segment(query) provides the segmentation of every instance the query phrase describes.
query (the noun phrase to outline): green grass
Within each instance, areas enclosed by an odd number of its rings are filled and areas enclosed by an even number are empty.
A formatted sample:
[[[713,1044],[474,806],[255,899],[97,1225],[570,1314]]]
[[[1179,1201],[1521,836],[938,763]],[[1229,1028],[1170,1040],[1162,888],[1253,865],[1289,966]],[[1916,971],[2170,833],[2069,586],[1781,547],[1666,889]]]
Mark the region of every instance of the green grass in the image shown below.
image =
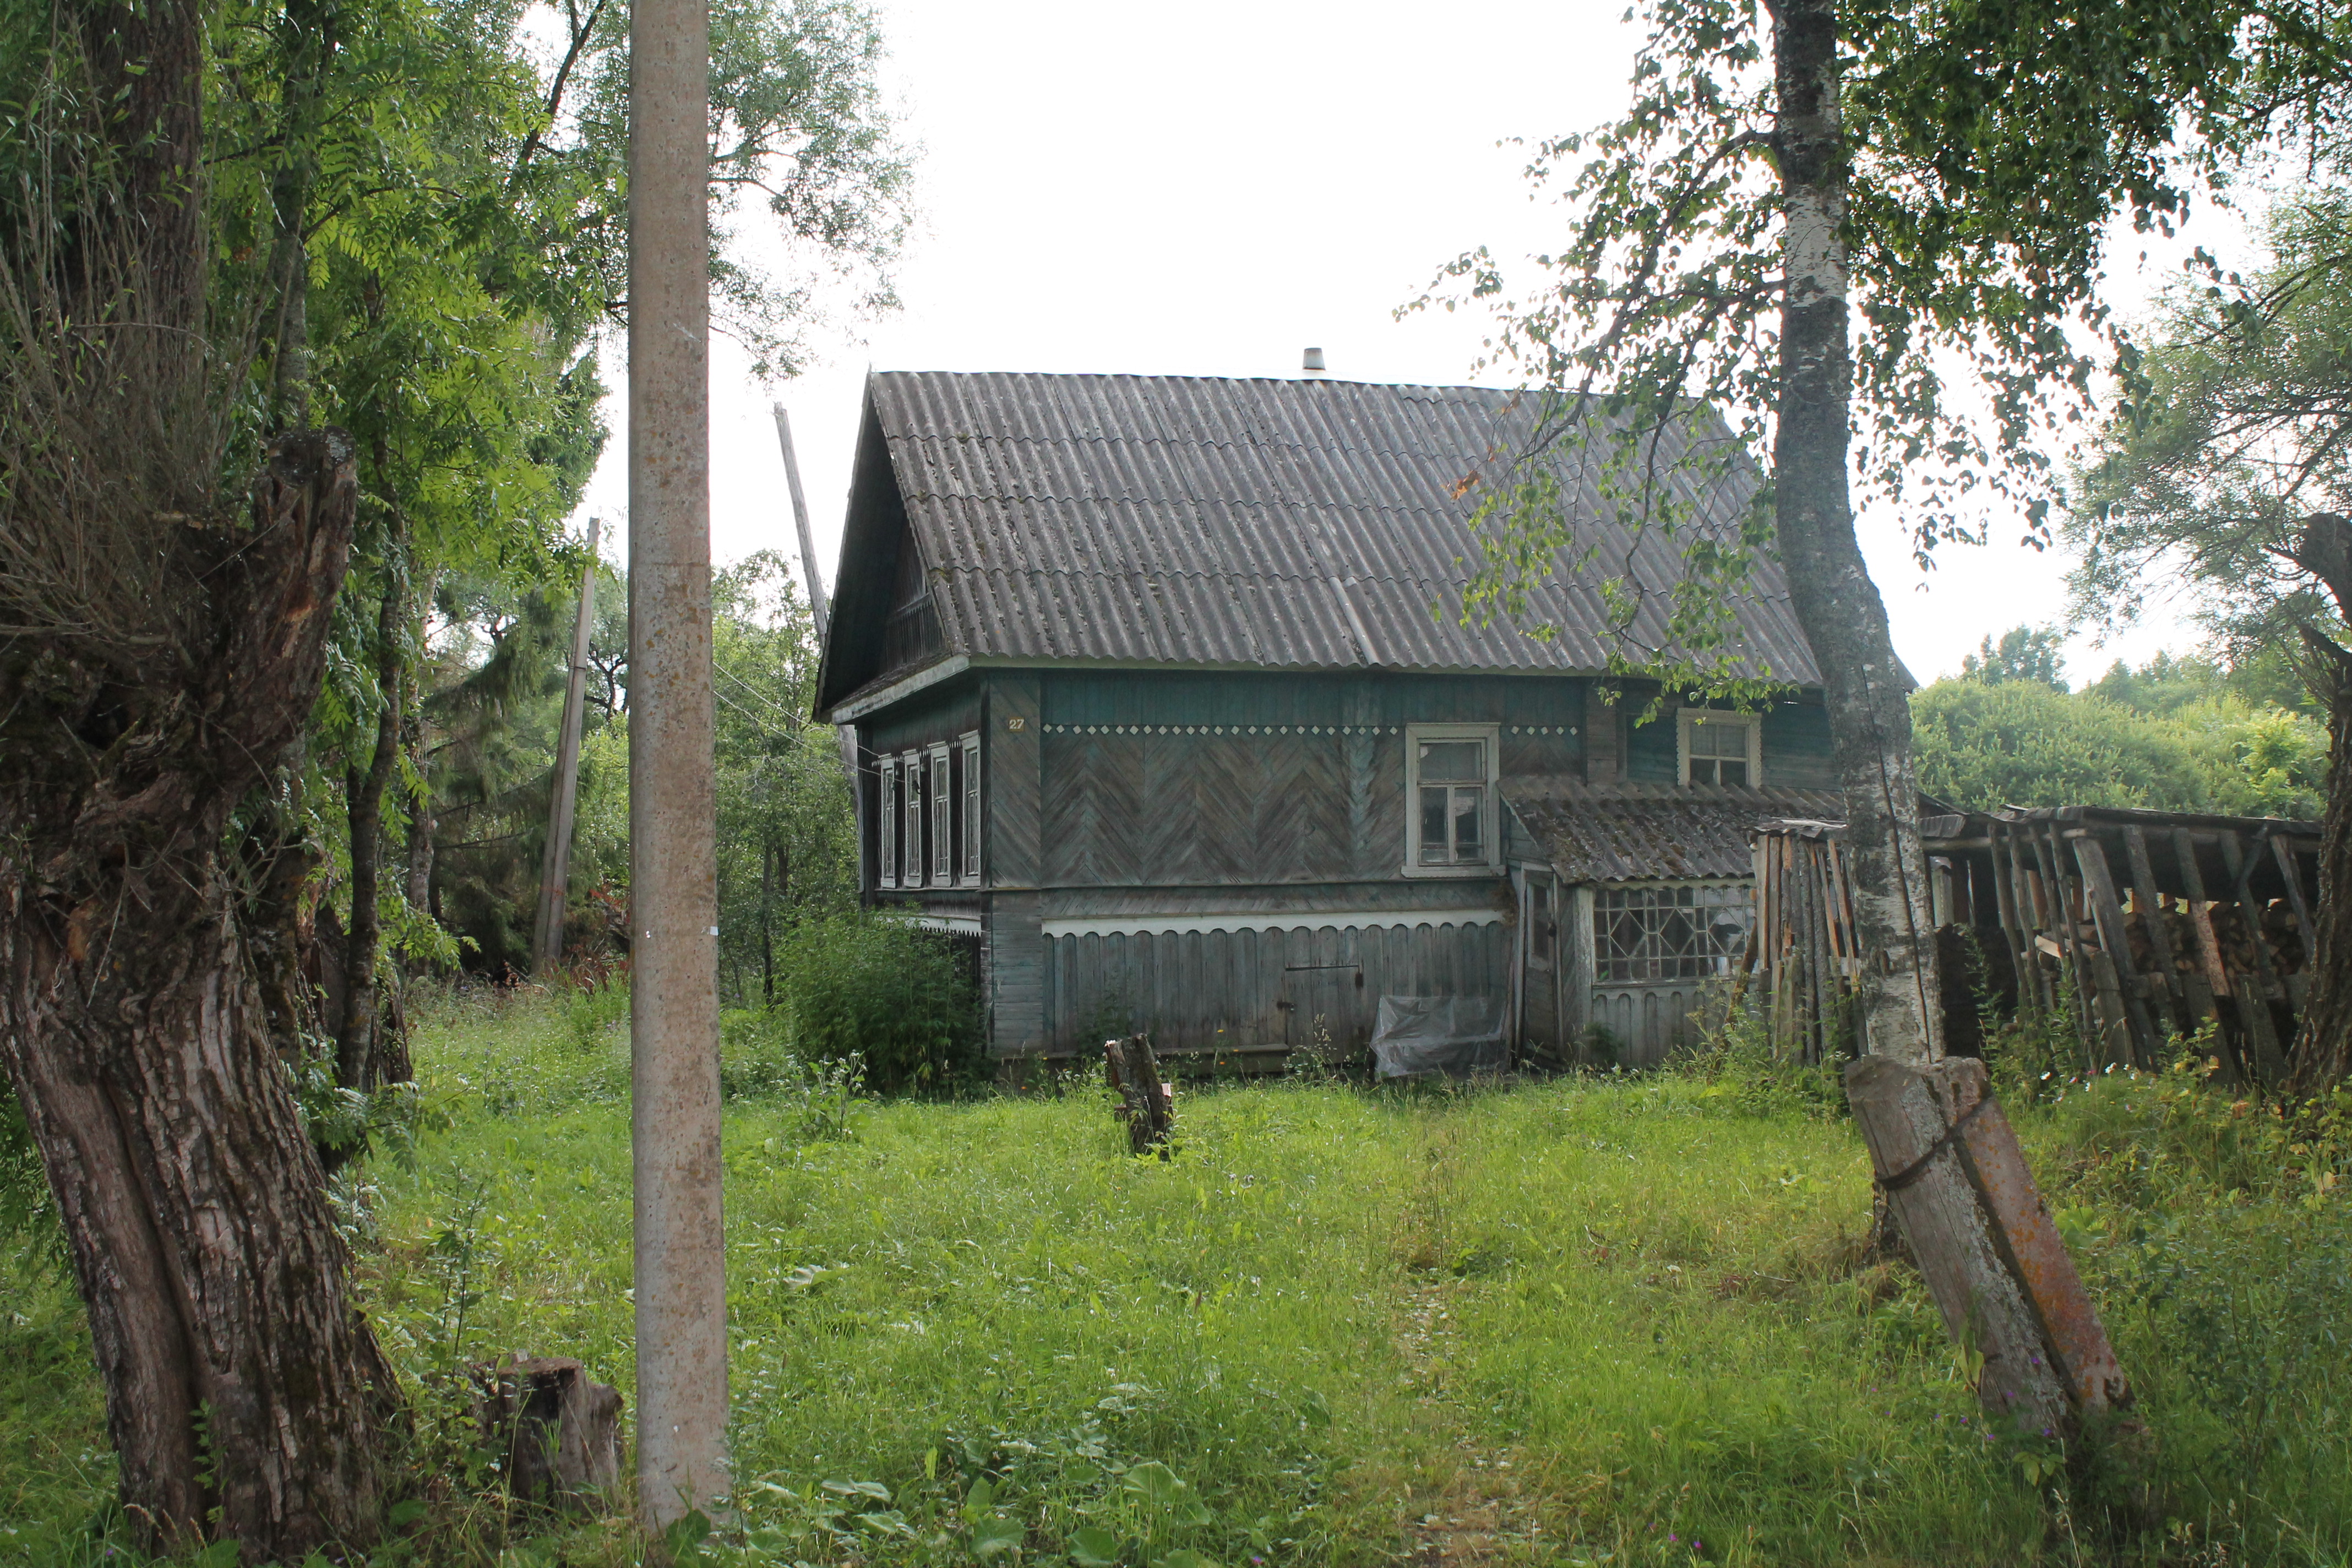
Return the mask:
[[[1952,1344],[1909,1270],[1866,1258],[1867,1165],[1853,1130],[1802,1094],[1731,1075],[1563,1080],[1465,1095],[1276,1084],[1183,1091],[1173,1161],[1132,1160],[1100,1091],[867,1107],[848,1138],[814,1137],[791,1095],[730,1105],[726,1132],[736,1458],[747,1561],[968,1563],[992,1542],[1034,1559],[1359,1564],[1433,1551],[1449,1562],[1905,1563],[2346,1562],[2352,1533],[2344,1324],[2352,1323],[2352,1235],[2339,1198],[2288,1191],[2269,1131],[2143,1081],[2084,1089],[2020,1120],[2157,1434],[2143,1497],[2078,1468],[2036,1484],[2042,1447],[1984,1435]],[[408,1165],[379,1159],[362,1247],[369,1309],[423,1410],[433,1508],[383,1562],[635,1562],[638,1545],[620,1525],[511,1521],[467,1480],[441,1375],[457,1362],[511,1351],[574,1356],[631,1392],[625,1065],[612,1007],[531,1001],[443,1008],[417,1043],[431,1125]],[[0,1351],[0,1563],[50,1563],[88,1533],[110,1483],[86,1348],[60,1289],[18,1281]]]

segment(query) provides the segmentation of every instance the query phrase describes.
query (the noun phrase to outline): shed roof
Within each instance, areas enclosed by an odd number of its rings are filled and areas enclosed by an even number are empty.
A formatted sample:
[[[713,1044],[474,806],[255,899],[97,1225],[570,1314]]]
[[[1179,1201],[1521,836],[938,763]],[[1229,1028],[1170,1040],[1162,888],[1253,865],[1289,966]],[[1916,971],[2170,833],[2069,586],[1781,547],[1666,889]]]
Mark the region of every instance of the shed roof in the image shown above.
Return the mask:
[[[1843,814],[1841,798],[1832,792],[1696,785],[1587,784],[1567,779],[1504,780],[1501,793],[1561,877],[1571,883],[1695,878],[1744,878],[1753,874],[1749,831],[1763,822]]]
[[[1663,642],[1678,542],[1620,526],[1602,491],[1601,448],[1580,459],[1574,443],[1556,444],[1577,550],[1596,545],[1598,567],[1578,572],[1563,559],[1529,596],[1523,624],[1553,628],[1548,640],[1509,626],[1458,625],[1475,542],[1467,521],[1492,484],[1507,477],[1534,429],[1540,394],[1324,380],[900,372],[870,376],[865,443],[887,446],[887,470],[861,452],[858,490],[891,476],[927,575],[947,655],[1220,667],[1565,671],[1602,669],[1617,645],[1599,583],[1622,573],[1646,591],[1627,652]],[[1702,527],[1735,527],[1753,500],[1758,477],[1718,419],[1703,412],[1664,436],[1655,457],[1663,485]],[[1809,685],[1820,679],[1776,562],[1766,560],[1734,608],[1751,671]],[[842,568],[844,600],[856,573],[887,570],[879,530],[864,530],[856,491]],[[1728,470],[1714,480],[1676,465],[1696,442],[1725,450]],[[828,668],[825,702],[882,672]]]

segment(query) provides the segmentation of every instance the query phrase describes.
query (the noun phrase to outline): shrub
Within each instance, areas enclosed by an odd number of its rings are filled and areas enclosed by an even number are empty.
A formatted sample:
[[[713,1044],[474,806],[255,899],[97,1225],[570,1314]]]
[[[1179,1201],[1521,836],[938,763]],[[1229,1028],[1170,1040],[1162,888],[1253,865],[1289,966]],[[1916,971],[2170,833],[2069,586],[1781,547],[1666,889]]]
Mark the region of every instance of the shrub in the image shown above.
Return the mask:
[[[945,1089],[975,1078],[982,1065],[982,1027],[973,983],[950,940],[896,919],[856,913],[808,922],[792,932],[785,944],[781,1005],[789,1016],[793,1049],[799,1057],[825,1062],[861,1058],[868,1082],[879,1092]]]

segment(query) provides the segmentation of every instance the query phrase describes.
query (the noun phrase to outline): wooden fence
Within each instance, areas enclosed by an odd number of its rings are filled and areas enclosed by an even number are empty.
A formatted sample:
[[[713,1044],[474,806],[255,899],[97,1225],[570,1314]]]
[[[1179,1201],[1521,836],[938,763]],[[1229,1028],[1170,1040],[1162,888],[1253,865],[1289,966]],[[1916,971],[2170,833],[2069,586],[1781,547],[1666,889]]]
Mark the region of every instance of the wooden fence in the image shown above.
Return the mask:
[[[2305,822],[2085,807],[1929,816],[1921,824],[1933,869],[1948,1047],[1972,1055],[1984,1002],[2000,1016],[2026,1009],[2074,1019],[2085,1067],[2164,1065],[2173,1039],[2214,1020],[2222,1073],[2233,1081],[2278,1082],[2306,991],[2305,958],[2317,892],[2318,826]],[[1744,984],[1758,986],[1777,1048],[1814,1061],[1845,1047],[1846,999],[1859,967],[1841,824],[1774,821],[1753,831],[1759,917],[1743,967]]]

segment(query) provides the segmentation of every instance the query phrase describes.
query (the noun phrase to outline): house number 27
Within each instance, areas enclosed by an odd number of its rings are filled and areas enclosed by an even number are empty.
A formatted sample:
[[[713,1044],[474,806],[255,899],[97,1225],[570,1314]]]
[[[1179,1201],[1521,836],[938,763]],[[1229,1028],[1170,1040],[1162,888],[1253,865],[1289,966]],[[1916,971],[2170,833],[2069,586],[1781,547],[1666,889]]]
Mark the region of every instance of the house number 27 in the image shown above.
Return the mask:
[[[1020,731],[1025,729],[1025,717],[1018,716],[1012,716],[1007,719],[1007,726],[1010,731]]]

